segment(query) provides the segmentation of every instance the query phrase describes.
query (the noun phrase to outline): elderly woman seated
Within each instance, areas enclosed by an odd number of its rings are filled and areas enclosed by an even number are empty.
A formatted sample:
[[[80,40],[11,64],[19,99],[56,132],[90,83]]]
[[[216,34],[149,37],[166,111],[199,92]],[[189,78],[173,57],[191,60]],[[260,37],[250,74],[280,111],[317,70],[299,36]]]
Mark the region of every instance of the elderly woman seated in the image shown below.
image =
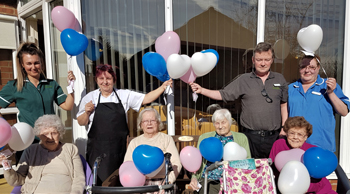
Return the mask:
[[[146,108],[140,112],[137,120],[137,124],[138,130],[142,130],[143,134],[133,139],[128,146],[126,154],[124,160],[124,162],[128,161],[132,161],[132,155],[135,148],[140,145],[144,144],[160,148],[164,153],[171,153],[171,160],[173,171],[169,175],[169,182],[170,184],[174,183],[182,167],[180,160],[179,154],[172,137],[159,131],[164,127],[161,121],[160,116],[156,109],[150,108]],[[163,184],[163,180],[165,176],[165,165],[157,175],[151,178],[146,177],[146,181],[145,185],[158,185]]]
[[[10,185],[15,186],[22,185],[21,190],[22,193],[71,193],[82,194],[85,186],[85,177],[81,160],[76,145],[69,143],[61,143],[60,138],[64,137],[65,129],[59,117],[55,115],[45,115],[38,118],[34,127],[34,132],[41,140],[39,144],[33,144],[25,150],[18,163],[17,170],[9,169],[4,171],[5,178]],[[0,161],[6,161],[3,156]],[[5,164],[5,166],[12,166],[9,164]]]
[[[308,122],[301,116],[297,116],[295,117],[291,117],[287,119],[283,128],[284,132],[286,133],[286,137],[287,141],[284,139],[279,139],[274,143],[269,156],[274,162],[277,154],[280,152],[292,149],[299,148],[305,151],[312,147],[317,147],[305,142],[312,133],[312,125]],[[326,178],[318,179],[311,178],[311,183],[307,193],[325,193],[330,194],[337,192],[333,191],[330,183]],[[274,169],[275,179],[277,183],[279,173],[277,169]]]
[[[215,137],[219,139],[224,146],[229,142],[235,142],[245,149],[247,152],[247,158],[251,158],[251,154],[250,152],[248,140],[246,136],[242,133],[230,131],[230,129],[232,122],[232,117],[230,112],[226,109],[219,109],[214,112],[212,119],[216,131],[206,133],[201,135],[199,138],[197,146],[198,148],[202,140],[209,137]],[[222,175],[222,167],[218,168],[208,172],[208,189],[207,193],[218,193],[220,190],[220,179]],[[202,166],[200,168],[192,177],[190,185],[194,190],[200,189],[198,193],[204,193],[204,187],[199,188],[197,182],[204,183],[204,173],[207,167],[211,165],[212,163],[208,161],[203,158]]]

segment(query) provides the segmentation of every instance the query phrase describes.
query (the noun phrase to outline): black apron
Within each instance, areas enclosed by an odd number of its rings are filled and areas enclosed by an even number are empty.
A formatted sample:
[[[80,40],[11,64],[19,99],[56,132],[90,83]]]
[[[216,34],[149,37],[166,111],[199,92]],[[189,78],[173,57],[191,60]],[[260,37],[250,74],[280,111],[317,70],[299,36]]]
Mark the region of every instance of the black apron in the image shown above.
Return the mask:
[[[98,103],[95,109],[94,119],[93,117],[92,125],[88,134],[87,151],[86,157],[89,164],[91,169],[97,157],[104,153],[107,155],[103,158],[98,169],[97,184],[99,186],[117,169],[118,169],[123,162],[126,151],[126,147],[127,135],[129,134],[129,130],[127,124],[125,111],[120,99],[116,92],[113,90],[117,97],[120,103],[108,102],[110,103],[100,103],[101,92],[98,99]],[[118,180],[119,183],[119,177]]]

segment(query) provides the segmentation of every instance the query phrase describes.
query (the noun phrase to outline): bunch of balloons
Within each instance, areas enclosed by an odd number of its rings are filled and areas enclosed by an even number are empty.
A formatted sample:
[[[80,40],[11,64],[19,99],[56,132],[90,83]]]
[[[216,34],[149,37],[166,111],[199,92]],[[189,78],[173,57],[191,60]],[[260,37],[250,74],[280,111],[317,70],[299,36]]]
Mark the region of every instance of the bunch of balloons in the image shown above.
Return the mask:
[[[161,81],[165,81],[171,78],[176,79],[180,78],[183,82],[190,83],[195,81],[196,77],[204,76],[212,70],[216,65],[219,59],[218,53],[214,50],[210,49],[195,53],[190,57],[186,55],[179,55],[180,47],[180,39],[176,32],[168,31],[156,39],[155,46],[156,52],[148,52],[143,55],[142,61],[144,68],[149,74],[156,77]]]
[[[83,52],[87,48],[88,44],[88,40],[86,36],[83,34],[74,30],[75,26],[79,24],[73,13],[69,10],[62,6],[55,6],[51,12],[51,17],[53,22],[55,26],[61,33],[60,37],[62,46],[68,55],[74,56],[78,55]]]
[[[122,164],[119,170],[119,176],[121,184],[125,187],[143,186],[145,182],[146,177],[155,177],[164,166],[165,161],[164,160],[164,155],[161,149],[157,147],[146,145],[138,145],[134,150],[132,155],[133,161],[127,161]]]
[[[9,123],[4,119],[0,119],[0,151],[7,144],[15,151],[20,151],[25,149],[31,145],[33,141],[35,136],[32,127],[26,123],[20,122],[15,124],[11,127]]]
[[[195,81],[196,77],[203,76],[210,72],[216,65],[219,59],[219,55],[216,51],[212,49],[208,49],[203,51],[194,53],[191,58],[189,56],[185,55],[174,54],[170,55],[167,61],[167,69],[169,73],[170,77],[175,79],[179,78],[186,83],[190,83]]]
[[[276,155],[274,163],[275,163],[276,169],[280,171],[280,175],[278,181],[278,187],[280,191],[284,194],[289,193],[306,193],[310,185],[310,177],[317,178],[317,179],[325,177],[333,172],[336,168],[338,164],[338,160],[334,153],[330,151],[317,147],[312,147],[305,151],[300,149],[293,149],[280,152]]]

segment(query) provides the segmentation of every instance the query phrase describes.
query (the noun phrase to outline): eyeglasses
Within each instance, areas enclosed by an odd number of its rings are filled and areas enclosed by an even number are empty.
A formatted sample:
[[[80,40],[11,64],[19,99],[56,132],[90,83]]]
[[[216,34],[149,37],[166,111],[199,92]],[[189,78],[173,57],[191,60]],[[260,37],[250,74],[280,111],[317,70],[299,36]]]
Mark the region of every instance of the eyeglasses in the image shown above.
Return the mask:
[[[294,132],[292,131],[291,131],[287,133],[287,135],[292,137],[297,136],[297,138],[302,138],[306,136],[306,134]]]
[[[157,120],[144,120],[143,119],[142,124],[149,124],[149,123],[153,124],[157,123]]]
[[[46,137],[50,137],[48,136],[51,135],[51,137],[56,137],[60,134],[57,132],[46,132],[39,134]]]
[[[265,97],[266,102],[270,103],[274,102],[273,101],[268,95],[265,89],[265,87],[261,92],[262,96]]]
[[[309,71],[313,71],[314,72],[316,70],[317,66],[302,66],[304,67],[299,67],[300,70],[306,71],[308,68]]]

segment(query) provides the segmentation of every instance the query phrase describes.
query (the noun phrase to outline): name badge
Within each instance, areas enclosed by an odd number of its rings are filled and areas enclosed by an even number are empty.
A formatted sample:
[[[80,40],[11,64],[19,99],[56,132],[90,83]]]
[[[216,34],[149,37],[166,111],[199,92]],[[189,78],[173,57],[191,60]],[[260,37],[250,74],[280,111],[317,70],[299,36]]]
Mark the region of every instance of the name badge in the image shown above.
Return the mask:
[[[280,87],[282,85],[280,84],[274,84],[275,87]]]
[[[318,95],[322,95],[321,94],[320,92],[312,91],[312,94]]]

